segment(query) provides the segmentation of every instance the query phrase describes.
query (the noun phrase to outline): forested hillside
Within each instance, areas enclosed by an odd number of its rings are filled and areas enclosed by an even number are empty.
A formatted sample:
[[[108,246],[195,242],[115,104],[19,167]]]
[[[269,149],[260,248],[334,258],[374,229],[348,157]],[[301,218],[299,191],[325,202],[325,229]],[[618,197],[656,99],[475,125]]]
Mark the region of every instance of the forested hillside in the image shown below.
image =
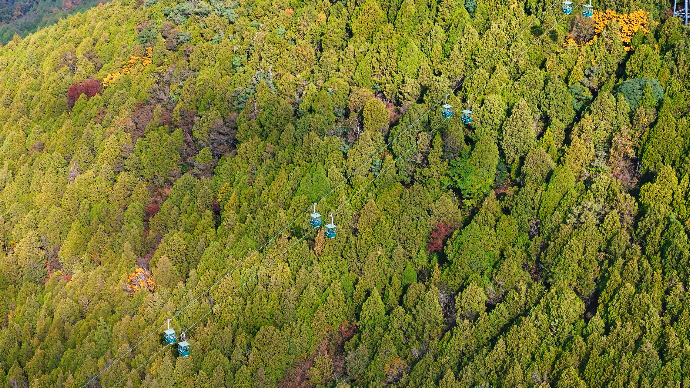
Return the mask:
[[[496,0],[224,1],[114,0],[0,47],[0,383],[10,387],[358,387],[391,385],[405,387],[677,387],[690,385],[690,142],[690,35],[679,19],[670,17],[670,1],[596,0],[594,18],[582,18],[579,0],[571,16],[562,14],[560,2]],[[190,356],[177,358],[177,348],[161,341],[167,320],[190,343]],[[338,235],[331,240],[308,223],[314,202],[326,225],[332,212]],[[455,115],[444,119],[440,106],[445,100],[454,106]],[[462,123],[468,100],[473,121]]]
[[[15,34],[24,37],[30,33],[34,32],[39,28],[48,26],[53,24],[72,13],[84,11],[98,4],[99,0],[2,0],[0,3],[0,44],[5,44],[13,38]]]

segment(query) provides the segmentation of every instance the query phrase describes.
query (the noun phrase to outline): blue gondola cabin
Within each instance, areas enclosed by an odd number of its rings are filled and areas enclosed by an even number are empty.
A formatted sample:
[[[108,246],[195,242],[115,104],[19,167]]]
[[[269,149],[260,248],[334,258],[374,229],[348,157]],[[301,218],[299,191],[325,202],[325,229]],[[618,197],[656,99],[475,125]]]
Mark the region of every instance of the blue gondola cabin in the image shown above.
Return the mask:
[[[310,215],[310,224],[313,228],[317,228],[321,226],[322,224],[321,214],[316,212],[315,212]]]
[[[183,341],[183,342],[178,343],[178,353],[179,357],[184,357],[189,356],[190,352],[190,345],[187,341]]]
[[[331,222],[325,226],[324,234],[326,238],[331,239],[336,237],[336,227],[333,220],[333,216],[331,213],[330,216]]]
[[[470,110],[464,110],[462,111],[461,120],[463,124],[468,124],[472,123],[472,111]]]
[[[569,15],[572,13],[573,9],[572,2],[567,0],[564,0],[562,4],[562,12],[567,15]]]
[[[168,344],[173,344],[177,341],[177,337],[174,329],[168,329],[164,331],[164,341]]]
[[[590,4],[585,4],[583,7],[582,12],[582,16],[588,18],[593,16],[593,6]]]
[[[442,110],[441,112],[443,117],[447,119],[447,118],[451,118],[453,115],[453,106],[447,103],[442,105]]]
[[[310,224],[313,228],[317,228],[321,226],[322,224],[321,214],[316,211],[316,203],[313,203],[313,212],[310,217]]]
[[[327,224],[324,233],[326,238],[327,237],[329,239],[335,238],[336,236],[336,227],[335,225],[331,223],[332,224]]]

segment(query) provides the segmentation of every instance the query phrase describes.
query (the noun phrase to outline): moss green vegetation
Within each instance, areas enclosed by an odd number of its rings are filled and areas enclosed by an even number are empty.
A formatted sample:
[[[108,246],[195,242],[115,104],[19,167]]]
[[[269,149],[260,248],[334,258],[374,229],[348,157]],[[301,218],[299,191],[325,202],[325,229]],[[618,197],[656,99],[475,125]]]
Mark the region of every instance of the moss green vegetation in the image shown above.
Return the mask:
[[[546,1],[465,0],[322,2],[115,0],[0,47],[0,384],[13,387],[327,386],[486,387],[688,386],[690,365],[690,158],[690,37],[678,20],[664,16],[668,1],[603,1],[598,6],[624,13],[643,8],[651,13],[650,33],[638,32],[627,51],[617,23],[609,23],[590,46],[563,45],[571,23]],[[312,201],[324,216],[336,211],[337,238],[327,239],[308,224]],[[175,349],[161,343],[166,318],[179,333],[185,328],[191,356],[177,359]],[[465,126],[458,115],[469,95],[475,120]],[[456,116],[443,120],[438,104],[448,94]]]

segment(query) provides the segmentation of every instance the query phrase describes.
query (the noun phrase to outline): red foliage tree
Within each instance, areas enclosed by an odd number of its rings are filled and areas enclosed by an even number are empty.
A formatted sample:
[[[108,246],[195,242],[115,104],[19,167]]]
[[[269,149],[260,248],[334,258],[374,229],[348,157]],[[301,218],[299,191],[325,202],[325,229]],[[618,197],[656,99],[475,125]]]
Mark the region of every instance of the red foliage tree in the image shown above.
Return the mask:
[[[444,241],[452,234],[455,229],[451,225],[441,222],[440,222],[435,225],[434,229],[431,234],[428,242],[427,247],[428,252],[442,252],[444,245]]]
[[[72,108],[81,95],[81,94],[85,94],[87,98],[91,98],[102,90],[102,83],[95,79],[89,79],[79,83],[72,84],[69,88],[67,92],[67,102],[70,109]]]
[[[145,212],[144,216],[144,220],[147,221],[151,219],[160,209],[160,208],[159,204],[154,202],[146,206],[144,210]]]

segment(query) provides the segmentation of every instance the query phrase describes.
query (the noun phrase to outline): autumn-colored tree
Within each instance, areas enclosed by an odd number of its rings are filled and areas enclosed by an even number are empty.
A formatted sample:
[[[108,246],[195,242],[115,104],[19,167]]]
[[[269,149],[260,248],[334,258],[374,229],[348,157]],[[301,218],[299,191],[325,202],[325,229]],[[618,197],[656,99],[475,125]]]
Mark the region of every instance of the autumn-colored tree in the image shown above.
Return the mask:
[[[95,79],[90,79],[82,82],[73,84],[68,88],[67,95],[67,104],[69,108],[72,108],[81,95],[84,94],[87,99],[92,97],[101,92],[102,88],[101,82]]]
[[[440,222],[435,225],[434,229],[429,238],[429,241],[426,248],[430,252],[439,252],[443,250],[445,239],[449,237],[453,232],[453,228],[449,225],[445,223]]]

